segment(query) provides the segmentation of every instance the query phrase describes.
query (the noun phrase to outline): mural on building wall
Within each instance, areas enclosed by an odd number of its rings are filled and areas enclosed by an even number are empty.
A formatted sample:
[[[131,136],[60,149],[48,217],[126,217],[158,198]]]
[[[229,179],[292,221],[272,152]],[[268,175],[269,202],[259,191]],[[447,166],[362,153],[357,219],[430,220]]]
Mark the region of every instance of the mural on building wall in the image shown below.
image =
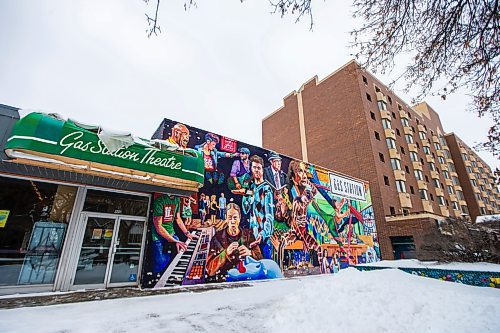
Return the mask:
[[[378,261],[380,256],[376,227],[369,189],[367,183],[334,173],[322,168],[257,147],[171,121],[165,120],[153,137],[161,149],[184,149],[191,154],[194,150],[203,156],[205,167],[205,184],[198,193],[189,197],[180,197],[165,195],[155,195],[142,281],[143,288],[151,288],[212,282],[258,280],[309,274],[332,273],[355,264]]]

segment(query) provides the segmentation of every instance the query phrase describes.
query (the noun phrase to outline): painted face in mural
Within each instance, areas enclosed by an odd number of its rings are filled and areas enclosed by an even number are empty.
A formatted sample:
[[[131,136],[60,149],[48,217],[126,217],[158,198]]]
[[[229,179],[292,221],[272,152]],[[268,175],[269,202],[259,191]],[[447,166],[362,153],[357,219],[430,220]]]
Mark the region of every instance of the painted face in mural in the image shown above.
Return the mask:
[[[306,167],[305,163],[301,162],[297,164],[299,165],[298,166],[297,169],[293,170],[295,171],[294,182],[302,186],[306,186],[308,183],[308,181]]]
[[[240,230],[239,231],[240,217],[240,213],[235,207],[228,205],[228,209],[226,217],[226,221],[228,229],[228,233],[233,236],[235,236],[239,234]]]
[[[281,169],[281,159],[272,159],[271,162],[272,168],[276,171],[280,171]]]
[[[184,125],[179,123],[175,125],[172,129],[172,137],[175,142],[181,147],[186,149],[190,138],[190,136],[188,128]]]
[[[263,159],[256,155],[254,155],[250,158],[251,162],[251,168],[252,176],[255,182],[260,184],[263,180]]]

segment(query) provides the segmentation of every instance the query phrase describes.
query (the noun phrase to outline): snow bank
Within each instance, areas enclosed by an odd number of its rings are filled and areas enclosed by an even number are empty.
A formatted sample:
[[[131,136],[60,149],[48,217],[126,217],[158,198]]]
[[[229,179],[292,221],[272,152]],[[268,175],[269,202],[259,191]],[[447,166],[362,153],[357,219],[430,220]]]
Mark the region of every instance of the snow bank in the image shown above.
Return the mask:
[[[362,273],[350,267],[339,274],[327,277],[321,280],[309,281],[279,302],[268,321],[271,332],[298,332],[302,330],[310,332],[331,332],[335,331],[356,332],[500,332],[500,290],[474,287],[421,278],[398,270],[382,270]]]
[[[398,270],[382,270],[361,272],[349,267],[338,274],[259,282],[248,288],[225,289],[199,293],[190,293],[110,300],[42,307],[0,310],[0,326],[3,332],[90,332],[94,333],[129,332],[280,332],[416,332],[500,332],[500,290],[492,288],[481,288],[414,276]]]

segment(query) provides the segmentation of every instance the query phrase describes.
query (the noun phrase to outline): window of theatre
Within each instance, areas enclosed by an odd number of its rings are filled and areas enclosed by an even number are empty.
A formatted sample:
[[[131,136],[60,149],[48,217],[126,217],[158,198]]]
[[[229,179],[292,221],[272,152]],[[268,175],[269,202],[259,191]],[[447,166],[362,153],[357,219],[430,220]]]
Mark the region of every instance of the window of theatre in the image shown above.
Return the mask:
[[[49,285],[54,283],[65,237],[69,225],[78,187],[35,181],[0,177],[0,202],[4,223],[0,230],[0,286],[33,285]]]

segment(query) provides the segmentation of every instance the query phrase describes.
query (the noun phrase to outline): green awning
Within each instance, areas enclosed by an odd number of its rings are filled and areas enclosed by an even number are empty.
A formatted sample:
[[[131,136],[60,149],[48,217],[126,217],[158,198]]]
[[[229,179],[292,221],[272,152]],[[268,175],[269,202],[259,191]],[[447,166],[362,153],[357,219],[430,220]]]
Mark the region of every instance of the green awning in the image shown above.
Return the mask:
[[[71,168],[80,172],[87,172],[105,174],[112,178],[128,177],[138,181],[179,188],[198,189],[204,184],[204,162],[202,156],[196,153],[185,154],[180,151],[164,151],[154,146],[136,142],[129,146],[111,152],[98,137],[96,132],[89,130],[77,125],[70,120],[65,121],[43,113],[30,113],[16,123],[5,147],[6,154],[12,158],[28,160],[36,164],[57,164],[55,168]]]

